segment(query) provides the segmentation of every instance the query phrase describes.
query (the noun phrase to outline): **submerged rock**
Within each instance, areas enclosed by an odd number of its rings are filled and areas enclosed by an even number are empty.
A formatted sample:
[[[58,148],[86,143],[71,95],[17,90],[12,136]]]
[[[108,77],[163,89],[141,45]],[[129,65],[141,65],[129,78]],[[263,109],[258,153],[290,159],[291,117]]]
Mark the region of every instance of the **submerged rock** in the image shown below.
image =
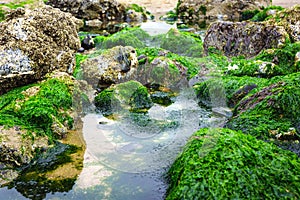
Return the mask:
[[[87,59],[81,64],[83,71],[83,78],[90,84],[95,88],[99,88],[101,89],[106,88],[112,84],[119,83],[132,79],[138,65],[138,62],[136,52],[134,48],[129,46],[124,47],[122,46],[117,46],[108,50],[102,54],[96,57]]]
[[[72,73],[75,62],[74,56],[73,55],[81,45],[77,33],[79,25],[77,20],[69,14],[60,11],[49,6],[47,6],[42,8],[33,10],[25,10],[20,8],[12,12],[0,26],[0,94],[3,94],[13,88],[33,82],[42,78],[47,73],[57,69],[67,72]]]
[[[270,25],[266,23],[242,22],[216,22],[211,25],[207,31],[204,41],[204,50],[206,53],[212,48],[213,48],[222,52],[227,56],[237,56],[242,55],[247,57],[251,57],[256,55],[260,53],[263,49],[273,48],[277,48],[282,46],[286,43],[288,38],[288,34],[283,27],[279,26]]]

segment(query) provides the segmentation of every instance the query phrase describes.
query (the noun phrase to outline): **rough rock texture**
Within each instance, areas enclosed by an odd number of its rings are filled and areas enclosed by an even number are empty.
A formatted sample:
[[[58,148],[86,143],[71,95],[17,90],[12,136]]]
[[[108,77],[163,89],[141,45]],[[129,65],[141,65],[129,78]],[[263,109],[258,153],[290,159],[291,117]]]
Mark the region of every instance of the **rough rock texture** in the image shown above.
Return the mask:
[[[114,21],[115,22],[124,22],[126,19],[126,9],[124,5],[114,0],[48,0],[48,4],[52,6],[60,9],[65,12],[69,12],[77,18],[84,19],[87,26],[103,28]]]
[[[266,6],[270,4],[270,0],[250,0],[246,1],[236,0],[209,0],[211,1],[203,0],[196,0],[198,1],[190,0],[179,0],[178,5],[178,10],[179,16],[184,22],[189,23],[196,24],[206,19],[213,19],[222,18],[232,20],[239,20],[243,11],[250,10],[260,9],[262,6]]]
[[[0,163],[3,163],[8,164],[12,166],[20,166],[24,164],[28,164],[32,159],[35,155],[35,150],[43,148],[48,148],[48,138],[46,137],[35,137],[35,139],[34,144],[32,140],[32,139],[28,137],[24,137],[25,134],[26,136],[26,130],[22,130],[17,126],[7,129],[6,129],[2,126],[0,126],[1,139],[0,146],[0,154],[2,155],[0,159]]]
[[[282,11],[277,14],[274,19],[269,20],[270,25],[271,24],[275,24],[281,26],[283,26],[289,34],[290,37],[293,43],[294,42],[300,41],[300,5],[297,5],[293,7]]]
[[[266,23],[240,22],[217,22],[212,24],[207,31],[204,41],[204,51],[207,53],[210,47],[212,47],[222,52],[227,56],[234,56],[243,55],[247,57],[251,57],[257,55],[261,50],[271,48],[277,48],[286,43],[286,39],[289,38],[287,33],[283,27],[279,26],[270,25]]]
[[[71,73],[75,63],[74,54],[80,46],[80,42],[77,35],[77,31],[80,25],[80,22],[70,14],[62,12],[49,6],[46,6],[42,8],[33,10],[25,10],[20,8],[12,12],[5,21],[0,24],[0,95],[15,87],[30,83],[40,79],[47,73],[57,69]]]
[[[178,62],[172,60],[163,55],[164,52],[159,52],[163,54],[153,59],[150,63],[146,62],[142,67],[140,67],[136,76],[136,80],[137,80],[143,84],[146,85],[150,86],[157,85],[175,90],[179,90],[188,85],[186,74],[187,72],[187,68],[182,65]]]
[[[88,59],[81,64],[83,71],[83,75],[84,79],[94,87],[105,88],[112,84],[116,83],[120,83],[130,79],[135,73],[138,63],[136,52],[134,48],[130,46],[122,47],[124,46],[117,46],[111,49],[106,52],[96,57]]]

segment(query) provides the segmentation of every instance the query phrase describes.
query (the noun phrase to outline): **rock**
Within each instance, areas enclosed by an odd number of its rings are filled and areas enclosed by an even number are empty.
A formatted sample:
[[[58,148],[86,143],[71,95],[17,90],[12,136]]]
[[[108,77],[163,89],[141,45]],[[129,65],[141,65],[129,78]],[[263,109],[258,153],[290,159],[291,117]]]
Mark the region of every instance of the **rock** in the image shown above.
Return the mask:
[[[112,0],[50,0],[46,3],[65,12],[69,12],[70,13],[76,17],[81,19],[90,20],[98,19],[100,21],[104,23],[112,20],[122,22],[125,20],[126,14],[126,10],[124,5],[117,2],[118,1]]]
[[[267,23],[261,22],[257,23],[251,22],[216,22],[211,24],[207,31],[204,41],[204,50],[206,54],[211,47],[222,52],[227,56],[237,56],[242,55],[246,57],[252,57],[256,55],[264,49],[273,48],[278,48],[285,44],[288,37],[288,34],[283,27],[271,25]]]
[[[95,46],[94,42],[92,37],[88,34],[83,40],[81,43],[81,47],[85,49],[86,50],[88,50],[94,48]]]
[[[300,5],[296,5],[296,6],[284,10],[277,13],[276,16],[269,20],[267,21],[271,24],[282,26],[283,26],[288,33],[292,42],[295,42],[300,41]]]
[[[50,0],[46,3],[65,12],[70,13],[77,18],[82,19],[86,22],[86,26],[94,28],[102,29],[106,29],[109,24],[113,24],[125,22],[126,18],[126,6],[114,0]]]
[[[140,83],[136,81],[129,81],[121,84],[114,85],[104,90],[96,96],[95,100],[95,104],[97,108],[101,111],[103,115],[107,116],[113,114],[121,113],[125,110],[126,111],[140,112],[144,110],[148,110],[153,104],[149,94],[146,87],[145,87]]]
[[[151,63],[146,62],[144,65],[140,66],[136,76],[136,80],[137,80],[144,84],[144,85],[151,86],[155,85],[165,87],[175,91],[178,91],[183,88],[187,87],[188,83],[186,74],[187,72],[187,68],[182,65],[178,62],[174,61],[169,58],[166,57],[166,55],[162,55],[155,58],[151,61]]]
[[[17,126],[7,129],[0,125],[1,140],[0,147],[0,151],[1,155],[0,162],[4,163],[9,166],[14,167],[19,167],[25,164],[29,164],[29,162],[33,159],[36,154],[36,150],[43,148],[45,149],[48,148],[48,137],[37,137],[33,132],[34,144],[31,137],[23,137],[27,134],[27,130],[20,130]]]
[[[239,21],[241,19],[243,11],[260,9],[260,8],[268,6],[271,2],[268,0],[256,0],[258,1],[252,0],[247,1],[233,0],[212,0],[208,1],[204,0],[199,0],[195,1],[191,0],[179,0],[177,10],[178,8],[178,14],[180,19],[184,22],[190,24],[197,24],[202,27],[201,23],[205,24],[205,20],[216,20],[220,18],[222,19],[229,20]]]
[[[26,10],[19,8],[8,15],[6,20],[0,24],[0,95],[15,87],[31,83],[42,78],[47,73],[57,69],[67,72],[72,73],[75,65],[75,59],[73,55],[80,47],[80,42],[77,33],[80,23],[73,17],[69,14],[60,11],[49,6],[46,6],[42,8],[33,10]]]
[[[95,88],[99,88],[101,89],[106,88],[112,84],[120,83],[128,80],[132,79],[138,65],[138,62],[136,52],[134,48],[130,46],[122,47],[124,46],[117,46],[108,50],[104,53],[96,57],[85,60],[81,65],[83,70],[83,76],[85,80]]]
[[[230,100],[230,106],[233,107],[238,104],[239,101],[243,99],[246,95],[248,95],[250,91],[258,87],[257,86],[256,84],[249,84],[244,86],[233,94],[231,99]]]

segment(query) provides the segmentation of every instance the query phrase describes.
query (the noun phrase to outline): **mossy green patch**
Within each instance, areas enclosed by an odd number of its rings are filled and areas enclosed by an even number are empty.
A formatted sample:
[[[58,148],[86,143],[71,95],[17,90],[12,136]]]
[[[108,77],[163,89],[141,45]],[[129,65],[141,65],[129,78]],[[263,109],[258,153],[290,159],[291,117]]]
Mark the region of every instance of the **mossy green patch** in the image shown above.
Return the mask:
[[[251,19],[251,21],[258,22],[268,20],[268,19],[273,17],[272,15],[268,15],[268,13],[270,10],[274,10],[279,11],[283,10],[284,8],[280,6],[276,6],[272,5],[273,6],[269,6],[265,8],[261,11],[255,14]]]
[[[298,42],[296,43],[290,43],[286,44],[283,48],[279,49],[268,49],[263,51],[254,58],[250,59],[246,59],[237,57],[233,58],[229,65],[227,73],[231,75],[239,76],[243,76],[245,75],[249,76],[264,77],[270,78],[275,76],[284,75],[296,72],[300,70],[299,64],[295,63],[295,57],[296,53],[300,51],[300,43]]]
[[[28,130],[29,132],[34,132],[38,135],[47,135],[50,141],[58,137],[58,136],[53,133],[51,126],[57,119],[59,123],[72,126],[73,121],[67,111],[72,107],[72,95],[70,89],[66,83],[62,80],[54,78],[44,81],[38,84],[35,84],[15,89],[1,96],[0,101],[0,105],[1,109],[0,114],[0,125],[9,126],[7,127],[19,126],[23,129]],[[30,94],[30,90],[33,90],[33,94]]]
[[[281,134],[284,135],[292,129],[297,129],[297,125],[300,119],[300,114],[299,110],[300,102],[300,87],[299,83],[300,77],[299,73],[295,73],[284,77],[276,77],[270,80],[271,85],[262,89],[254,94],[245,98],[239,103],[235,109],[233,118],[227,123],[227,127],[236,130],[241,130],[246,133],[253,135],[259,138],[264,138],[277,137]],[[289,139],[297,138],[297,135],[291,135]]]
[[[160,47],[167,50],[180,55],[192,57],[202,57],[203,53],[203,45],[201,40],[198,36],[185,32],[179,32],[178,30],[172,29],[170,31],[161,37]]]
[[[116,113],[125,110],[133,112],[143,112],[150,108],[153,104],[149,94],[147,88],[140,83],[136,81],[129,81],[106,89],[99,93],[95,98],[95,104],[97,108],[101,111],[103,115],[108,116]]]
[[[74,68],[73,76],[78,79],[81,79],[82,77],[82,71],[81,66],[80,64],[89,57],[86,55],[80,54],[78,53],[75,55],[76,61],[75,70]]]
[[[201,129],[191,137],[183,152],[172,165],[168,173],[170,184],[166,199],[259,199],[296,199],[300,198],[300,161],[295,154],[281,149],[272,144],[266,143],[256,139],[254,137],[227,129]]]
[[[133,28],[125,29],[119,32],[107,37],[102,36],[98,36],[94,38],[94,42],[97,48],[104,49],[108,49],[117,46],[121,45],[122,46],[131,46],[135,48],[142,48],[146,47],[145,42],[146,40],[150,39],[150,35],[141,29],[137,27]]]

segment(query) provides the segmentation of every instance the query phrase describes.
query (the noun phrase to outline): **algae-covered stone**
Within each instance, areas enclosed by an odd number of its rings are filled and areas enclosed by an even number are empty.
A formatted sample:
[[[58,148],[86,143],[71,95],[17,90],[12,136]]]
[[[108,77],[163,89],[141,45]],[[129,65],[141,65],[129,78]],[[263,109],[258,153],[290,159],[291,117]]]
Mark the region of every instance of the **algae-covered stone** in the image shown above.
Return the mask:
[[[179,31],[175,29],[171,29],[164,35],[160,36],[160,47],[167,50],[180,55],[194,57],[201,57],[203,54],[202,40],[199,38],[194,37],[188,33],[179,32]]]
[[[272,144],[267,143],[256,139],[249,135],[227,129],[210,129],[201,129],[192,136],[183,151],[172,165],[168,173],[170,184],[167,194],[166,200],[179,199],[248,199],[263,198],[280,199],[284,197],[291,199],[299,199],[299,194],[300,160],[295,154],[281,149]]]
[[[60,11],[49,6],[33,10],[26,10],[19,8],[8,15],[6,20],[1,23],[0,30],[0,56],[1,60],[0,65],[0,94],[6,92],[15,87],[31,83],[42,78],[47,73],[57,69],[67,72],[72,73],[75,63],[74,54],[80,46],[79,39],[77,35],[78,25],[77,20],[69,14]]]
[[[204,106],[208,108],[219,106],[224,106],[235,107],[239,102],[242,99],[249,94],[253,94],[258,91],[264,87],[268,85],[269,80],[264,78],[249,77],[247,76],[242,77],[228,76],[223,76],[225,77],[213,78],[214,77],[202,81],[194,85],[193,87],[197,96],[198,102],[200,106]]]
[[[135,112],[145,111],[149,109],[153,104],[149,94],[147,88],[140,83],[136,81],[129,81],[127,82],[118,84],[104,90],[98,94],[95,98],[95,105],[103,114],[107,116],[112,114],[116,114],[125,110]]]
[[[248,57],[252,57],[260,53],[262,50],[270,48],[277,48],[281,47],[286,44],[289,37],[288,33],[285,30],[282,26],[278,26],[270,25],[266,23],[242,22],[217,22],[212,24],[208,29],[204,41],[204,51],[207,53],[212,47],[223,53],[227,56],[237,56],[242,55]]]
[[[228,127],[235,130],[242,130],[243,132],[251,134],[259,138],[276,138],[280,139],[276,135],[284,134],[292,128],[297,129],[298,126],[300,113],[298,108],[300,105],[299,73],[292,74],[282,77],[275,77],[270,81],[272,84],[241,100],[235,109],[234,116],[228,121],[227,126]],[[298,138],[297,134],[290,136],[288,139],[294,140]]]
[[[110,85],[114,83],[120,83],[129,80],[133,79],[138,63],[135,48],[128,46],[125,47],[121,46],[117,46],[113,48],[106,51],[102,54],[98,56],[91,58],[86,59],[81,65],[83,72],[83,78],[95,88],[106,88]]]
[[[97,44],[97,48],[103,49],[107,49],[112,48],[116,46],[131,46],[135,48],[142,48],[146,47],[146,44],[145,44],[147,40],[150,40],[150,35],[141,29],[139,28],[133,28],[131,29],[122,31],[114,34],[109,37],[105,38],[104,40]]]
[[[66,136],[66,131],[71,129],[73,125],[73,121],[71,108],[72,104],[72,91],[74,88],[74,79],[67,74],[63,72],[52,74],[53,77],[36,84],[25,86],[12,90],[0,97],[0,149],[2,157],[1,157],[0,161],[10,165],[19,167],[29,164],[38,153],[43,151],[56,140]]]

